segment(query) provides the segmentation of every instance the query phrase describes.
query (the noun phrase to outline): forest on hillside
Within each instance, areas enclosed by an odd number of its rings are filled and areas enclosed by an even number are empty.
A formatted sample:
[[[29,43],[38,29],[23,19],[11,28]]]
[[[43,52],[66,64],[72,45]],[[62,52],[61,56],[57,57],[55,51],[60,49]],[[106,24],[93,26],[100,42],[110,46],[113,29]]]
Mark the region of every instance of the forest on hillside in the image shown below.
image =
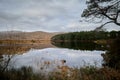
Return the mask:
[[[80,32],[72,32],[61,34],[56,35],[51,38],[52,41],[55,42],[65,42],[70,41],[68,42],[74,41],[89,42],[99,40],[104,40],[115,39],[120,37],[120,31],[116,31],[106,32],[102,31],[98,32],[94,31],[84,31]]]

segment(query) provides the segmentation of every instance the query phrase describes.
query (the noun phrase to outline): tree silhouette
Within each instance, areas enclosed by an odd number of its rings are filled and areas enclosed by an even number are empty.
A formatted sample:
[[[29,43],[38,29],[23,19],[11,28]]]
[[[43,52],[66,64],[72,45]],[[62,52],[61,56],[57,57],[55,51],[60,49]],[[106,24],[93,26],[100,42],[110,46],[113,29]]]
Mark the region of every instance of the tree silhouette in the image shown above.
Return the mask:
[[[115,23],[115,24],[120,26],[120,0],[88,0],[86,1],[87,7],[87,9],[84,9],[84,10],[81,16],[87,18],[89,22],[90,21],[97,20],[99,19],[100,20],[96,22],[101,22],[102,21],[106,18],[110,19],[107,21],[109,22],[106,22],[99,27],[100,28],[101,28],[105,25],[109,23]]]

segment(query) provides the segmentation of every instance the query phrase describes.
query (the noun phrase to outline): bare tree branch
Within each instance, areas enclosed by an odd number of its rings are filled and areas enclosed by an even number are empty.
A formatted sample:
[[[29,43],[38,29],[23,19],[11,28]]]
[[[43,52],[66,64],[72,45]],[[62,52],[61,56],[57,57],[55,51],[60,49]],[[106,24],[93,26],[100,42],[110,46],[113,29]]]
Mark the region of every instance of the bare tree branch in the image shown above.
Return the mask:
[[[115,0],[117,1],[113,0],[91,0],[87,1],[87,6],[88,4],[87,9],[84,10],[82,15],[80,16],[87,18],[88,18],[92,17],[92,19],[90,20],[94,21],[92,15],[93,17],[94,15],[94,19],[97,18],[101,18],[101,20],[104,20],[104,18],[109,18],[107,19],[111,20],[103,25],[100,26],[103,26],[107,24],[107,23],[111,23],[111,22],[116,24],[116,25],[120,26],[120,22],[118,18],[120,18],[120,0]],[[104,3],[107,2],[106,4],[108,4],[109,2],[109,5],[107,5],[103,4],[105,5],[101,5]]]
[[[103,24],[99,27],[98,27],[93,31],[97,31],[103,28],[106,24],[111,23],[115,23],[112,21],[108,21],[110,22],[107,22]]]

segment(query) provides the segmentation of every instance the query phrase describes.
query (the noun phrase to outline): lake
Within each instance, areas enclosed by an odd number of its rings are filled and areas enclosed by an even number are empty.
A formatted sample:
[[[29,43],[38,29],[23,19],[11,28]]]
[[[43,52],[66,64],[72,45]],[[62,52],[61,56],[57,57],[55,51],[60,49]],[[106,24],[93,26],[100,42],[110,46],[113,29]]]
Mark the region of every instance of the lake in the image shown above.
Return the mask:
[[[53,44],[55,45],[49,44],[40,44],[36,46],[33,47],[33,45],[28,47],[28,45],[7,45],[9,46],[5,45],[0,46],[1,51],[3,51],[3,54],[1,56],[1,64],[2,66],[6,66],[7,64],[7,68],[12,69],[10,68],[15,68],[17,69],[25,66],[26,67],[32,67],[35,72],[44,71],[51,71],[56,70],[61,66],[67,66],[71,68],[78,68],[88,66],[92,66],[101,67],[103,62],[103,56],[102,58],[101,54],[105,53],[105,50],[102,50],[102,48],[103,46],[92,43],[85,43],[87,44],[79,43],[60,43],[58,44]]]

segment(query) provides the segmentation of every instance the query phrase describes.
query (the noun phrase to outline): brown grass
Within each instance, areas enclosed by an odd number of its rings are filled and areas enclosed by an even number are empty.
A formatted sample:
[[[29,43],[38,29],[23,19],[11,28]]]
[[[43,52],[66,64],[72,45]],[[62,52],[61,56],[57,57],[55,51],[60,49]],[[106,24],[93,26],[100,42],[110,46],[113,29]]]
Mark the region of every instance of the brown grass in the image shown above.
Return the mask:
[[[50,40],[0,40],[0,44],[33,44],[37,43],[37,44],[50,42]]]
[[[89,66],[81,68],[71,68],[67,66],[59,66],[58,69],[59,67],[60,71],[56,71],[48,72],[48,74],[43,73],[39,72],[40,73],[34,73],[32,69],[33,68],[27,67],[23,67],[19,69],[15,69],[7,70],[7,69],[3,72],[0,72],[0,79],[3,80],[120,80],[120,71],[118,70],[114,70],[116,69],[106,67],[100,68],[95,67],[91,66]],[[47,63],[48,65],[48,62]],[[0,70],[1,71],[1,68]]]

